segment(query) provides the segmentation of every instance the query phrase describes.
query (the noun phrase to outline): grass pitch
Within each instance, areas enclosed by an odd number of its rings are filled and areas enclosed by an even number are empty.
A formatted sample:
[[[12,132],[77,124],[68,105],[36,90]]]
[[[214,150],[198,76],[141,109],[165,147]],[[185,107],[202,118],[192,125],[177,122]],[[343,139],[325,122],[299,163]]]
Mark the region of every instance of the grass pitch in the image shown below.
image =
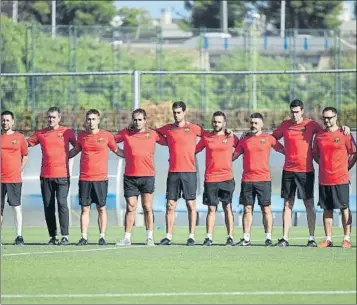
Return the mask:
[[[215,247],[203,247],[199,245],[193,247],[184,246],[188,233],[187,227],[175,227],[173,246],[164,246],[149,247],[144,246],[145,232],[143,228],[134,228],[133,235],[134,246],[122,248],[114,245],[123,235],[123,229],[118,227],[109,227],[107,234],[108,247],[95,245],[98,239],[98,230],[91,226],[89,233],[90,245],[82,247],[70,246],[47,246],[48,237],[46,228],[26,227],[24,231],[25,247],[13,246],[14,228],[3,228],[2,233],[3,239],[1,269],[1,304],[42,303],[105,304],[116,303],[177,304],[181,303],[188,304],[199,303],[203,304],[293,303],[356,304],[356,249],[355,235],[352,236],[353,249],[341,249],[342,228],[334,228],[334,240],[335,247],[326,249],[305,248],[308,232],[306,227],[292,227],[290,238],[291,247],[286,248],[267,248],[263,247],[264,237],[263,228],[254,228],[252,232],[253,246],[248,248],[228,247],[223,246],[225,239],[225,228],[216,227],[214,234]],[[197,227],[196,242],[201,245],[205,236],[205,227]],[[71,228],[70,242],[74,244],[80,237],[79,228]],[[163,230],[156,230],[154,234],[156,243],[166,234]],[[316,234],[318,241],[323,239],[323,230],[318,228]],[[235,240],[241,237],[241,228],[235,228]],[[275,230],[274,239],[280,236],[280,230]]]

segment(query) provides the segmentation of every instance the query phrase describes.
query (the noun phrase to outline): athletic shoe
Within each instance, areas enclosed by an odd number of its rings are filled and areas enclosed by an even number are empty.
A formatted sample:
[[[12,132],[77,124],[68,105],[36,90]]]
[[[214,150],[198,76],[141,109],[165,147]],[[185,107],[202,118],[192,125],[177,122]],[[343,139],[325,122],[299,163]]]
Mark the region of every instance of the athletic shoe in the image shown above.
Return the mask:
[[[309,240],[307,244],[307,247],[317,247],[317,244],[315,240]]]
[[[250,240],[248,241],[244,240],[246,239],[241,239],[241,240],[234,244],[232,245],[235,246],[239,246],[239,247],[241,246],[245,247],[243,246],[251,246],[251,244]]]
[[[191,238],[188,238],[186,244],[186,246],[195,246],[195,240]]]
[[[22,236],[17,236],[14,242],[15,245],[22,245],[20,246],[24,245],[24,240]]]
[[[67,237],[62,237],[60,242],[59,245],[69,245],[69,241]]]
[[[103,245],[107,245],[107,243],[103,237],[101,237],[98,241],[98,245],[105,246]]]
[[[228,237],[226,241],[226,244],[224,245],[228,246],[232,246],[234,243],[233,238],[232,237]]]
[[[347,240],[343,240],[342,244],[342,248],[351,248],[351,242]]]
[[[320,242],[317,247],[320,248],[334,247],[333,246],[333,245],[332,241],[327,240],[323,240],[325,241]]]
[[[76,245],[79,246],[83,246],[88,244],[88,240],[83,238],[81,238]]]
[[[148,238],[146,241],[146,245],[149,246],[155,246],[155,244],[153,240],[154,239]]]
[[[165,237],[166,238],[164,238],[160,241],[159,245],[171,245],[172,243],[173,242],[169,239]]]
[[[271,239],[266,239],[265,242],[265,247],[271,247],[273,244]]]
[[[48,245],[58,245],[59,244],[59,240],[55,237],[51,237],[51,238],[48,243]]]
[[[131,241],[129,239],[125,238],[121,240],[115,245],[120,246],[129,246],[131,245]]]
[[[283,238],[277,240],[279,241],[274,245],[277,247],[288,247],[289,245],[288,241]]]
[[[207,238],[206,237],[203,243],[203,246],[211,246],[213,242],[212,241],[211,239]]]

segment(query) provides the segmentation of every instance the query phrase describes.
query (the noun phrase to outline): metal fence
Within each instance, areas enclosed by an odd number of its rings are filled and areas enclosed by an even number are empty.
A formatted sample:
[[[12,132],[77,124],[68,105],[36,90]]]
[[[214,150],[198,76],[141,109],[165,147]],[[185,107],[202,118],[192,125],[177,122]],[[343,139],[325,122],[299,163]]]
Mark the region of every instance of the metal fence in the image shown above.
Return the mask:
[[[171,105],[174,100],[184,100],[188,106],[189,119],[207,128],[210,128],[210,115],[217,110],[225,111],[231,128],[235,130],[245,130],[250,112],[259,111],[266,117],[266,128],[272,129],[290,114],[288,105],[292,99],[298,98],[304,101],[306,115],[319,120],[322,108],[328,106],[335,106],[340,112],[341,123],[356,128],[356,69],[343,69],[345,70],[305,71],[121,71],[97,72],[31,73],[1,73],[1,108],[13,110],[17,119],[17,128],[23,131],[28,131],[44,127],[46,111],[49,107],[55,105],[63,110],[63,123],[77,129],[82,129],[85,112],[90,108],[95,108],[103,113],[102,127],[113,132],[129,124],[132,109],[142,107],[148,111],[149,122],[153,128],[172,121]]]

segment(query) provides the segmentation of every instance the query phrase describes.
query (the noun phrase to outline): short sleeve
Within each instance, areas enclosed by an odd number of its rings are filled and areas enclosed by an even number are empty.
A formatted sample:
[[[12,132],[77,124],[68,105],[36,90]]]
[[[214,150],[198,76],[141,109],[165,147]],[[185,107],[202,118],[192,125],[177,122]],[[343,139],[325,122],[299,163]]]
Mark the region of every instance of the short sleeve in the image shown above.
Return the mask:
[[[37,134],[37,132],[34,133],[34,134],[27,139],[27,142],[29,146],[34,146],[39,144],[39,140]]]

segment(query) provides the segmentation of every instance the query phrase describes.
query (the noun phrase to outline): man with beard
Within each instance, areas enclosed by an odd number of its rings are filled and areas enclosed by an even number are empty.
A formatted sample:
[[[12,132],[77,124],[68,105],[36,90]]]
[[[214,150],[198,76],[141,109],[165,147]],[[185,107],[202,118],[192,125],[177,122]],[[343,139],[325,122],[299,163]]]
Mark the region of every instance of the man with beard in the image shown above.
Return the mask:
[[[338,118],[337,111],[334,107],[326,107],[322,113],[322,118],[326,129],[318,133],[314,140],[313,153],[314,160],[319,164],[319,204],[323,210],[323,220],[326,237],[326,239],[317,245],[320,248],[333,247],[332,237],[333,209],[340,209],[342,216],[342,223],[344,234],[344,238],[342,244],[342,248],[351,248],[351,243],[350,239],[352,218],[351,212],[349,208],[349,176],[348,172],[353,166],[357,159],[355,140],[350,136],[344,135],[337,123]]]
[[[227,231],[226,245],[233,245],[233,225],[232,200],[235,184],[232,168],[232,151],[237,145],[239,141],[237,137],[228,135],[226,129],[226,116],[222,111],[216,111],[212,117],[212,131],[203,135],[196,147],[196,154],[206,148],[206,165],[203,200],[203,204],[208,205],[208,211],[206,219],[206,237],[203,243],[204,246],[211,246],[213,242],[213,230],[215,222],[217,207],[221,200],[225,216],[225,220]]]
[[[251,246],[250,236],[253,214],[253,209],[256,196],[261,209],[265,233],[265,246],[272,246],[272,231],[273,219],[271,211],[271,176],[269,166],[269,159],[271,148],[273,148],[278,152],[284,154],[284,147],[272,136],[261,131],[264,125],[263,116],[259,113],[253,113],[250,117],[250,133],[247,133],[240,141],[233,154],[233,160],[237,159],[243,153],[243,172],[241,185],[240,202],[244,207],[243,218],[243,238],[233,246]]]

